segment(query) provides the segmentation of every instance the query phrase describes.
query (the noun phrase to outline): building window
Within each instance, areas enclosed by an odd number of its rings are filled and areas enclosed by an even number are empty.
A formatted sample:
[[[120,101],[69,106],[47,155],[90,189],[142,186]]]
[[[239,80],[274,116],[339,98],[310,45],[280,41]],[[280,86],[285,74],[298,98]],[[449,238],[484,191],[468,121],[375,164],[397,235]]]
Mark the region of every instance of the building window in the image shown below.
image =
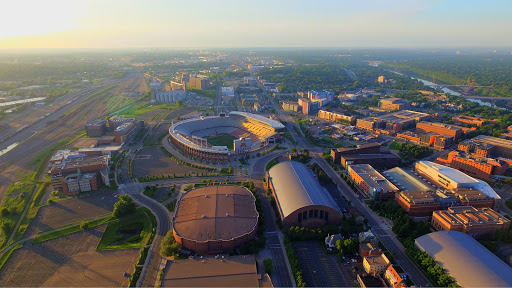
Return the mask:
[[[299,213],[298,216],[298,222],[300,223],[302,220],[302,213]]]
[[[317,218],[318,218],[318,210],[314,210],[314,217]]]
[[[324,217],[324,211],[322,210],[320,210],[320,218],[323,219]]]
[[[313,218],[313,210],[309,210],[309,218]]]
[[[326,210],[324,216],[325,214],[325,220],[328,221],[328,218],[329,214]]]
[[[306,211],[304,212],[303,213],[303,219],[307,219],[307,211]]]

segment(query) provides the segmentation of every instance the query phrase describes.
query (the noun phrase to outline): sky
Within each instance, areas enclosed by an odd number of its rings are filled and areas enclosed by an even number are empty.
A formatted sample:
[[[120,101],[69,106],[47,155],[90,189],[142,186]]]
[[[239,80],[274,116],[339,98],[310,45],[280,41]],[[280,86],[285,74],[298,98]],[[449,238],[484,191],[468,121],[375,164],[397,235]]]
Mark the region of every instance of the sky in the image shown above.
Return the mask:
[[[200,48],[293,47],[351,47],[442,48],[491,47],[512,48],[512,0],[360,0],[317,1],[313,0],[180,0],[17,0],[3,2],[0,17],[0,49],[70,48]]]

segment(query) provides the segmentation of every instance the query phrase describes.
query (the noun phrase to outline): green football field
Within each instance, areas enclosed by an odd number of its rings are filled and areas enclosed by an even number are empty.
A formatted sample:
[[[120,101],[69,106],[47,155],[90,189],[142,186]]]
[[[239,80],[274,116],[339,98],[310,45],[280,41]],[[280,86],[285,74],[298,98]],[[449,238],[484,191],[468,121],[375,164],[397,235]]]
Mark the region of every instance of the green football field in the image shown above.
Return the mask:
[[[229,134],[220,134],[215,136],[209,137],[207,139],[209,144],[213,145],[214,146],[227,146],[231,151],[233,148],[233,140],[236,139],[235,137]]]

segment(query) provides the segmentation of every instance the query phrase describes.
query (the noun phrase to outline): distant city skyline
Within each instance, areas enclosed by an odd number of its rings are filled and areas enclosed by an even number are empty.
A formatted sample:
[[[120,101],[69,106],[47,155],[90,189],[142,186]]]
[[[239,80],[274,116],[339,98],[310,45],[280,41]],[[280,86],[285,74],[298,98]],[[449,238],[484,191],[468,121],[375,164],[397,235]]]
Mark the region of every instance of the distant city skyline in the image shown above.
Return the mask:
[[[71,1],[55,0],[40,1],[21,0],[2,3],[4,14],[0,19],[0,49],[67,48],[172,48],[277,47],[379,47],[416,48],[512,47],[512,38],[509,31],[512,26],[512,19],[508,15],[512,8],[512,2],[503,0],[489,1],[463,0],[445,1],[440,0],[352,1],[316,1],[296,0],[268,1],[202,0],[182,1],[148,0],[144,1],[124,0],[75,0]]]

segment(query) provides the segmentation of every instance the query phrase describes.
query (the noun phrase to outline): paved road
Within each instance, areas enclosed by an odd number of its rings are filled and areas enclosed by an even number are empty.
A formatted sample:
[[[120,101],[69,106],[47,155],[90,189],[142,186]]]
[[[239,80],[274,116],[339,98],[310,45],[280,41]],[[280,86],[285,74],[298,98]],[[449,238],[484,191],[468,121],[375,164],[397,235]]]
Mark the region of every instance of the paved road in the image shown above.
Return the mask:
[[[407,255],[403,246],[391,232],[381,227],[379,221],[379,217],[364,204],[350,188],[332,168],[320,155],[314,153],[315,160],[334,182],[343,196],[347,197],[356,208],[360,212],[368,219],[374,233],[389,251],[394,254],[397,261],[418,286],[433,286],[415,263]]]

